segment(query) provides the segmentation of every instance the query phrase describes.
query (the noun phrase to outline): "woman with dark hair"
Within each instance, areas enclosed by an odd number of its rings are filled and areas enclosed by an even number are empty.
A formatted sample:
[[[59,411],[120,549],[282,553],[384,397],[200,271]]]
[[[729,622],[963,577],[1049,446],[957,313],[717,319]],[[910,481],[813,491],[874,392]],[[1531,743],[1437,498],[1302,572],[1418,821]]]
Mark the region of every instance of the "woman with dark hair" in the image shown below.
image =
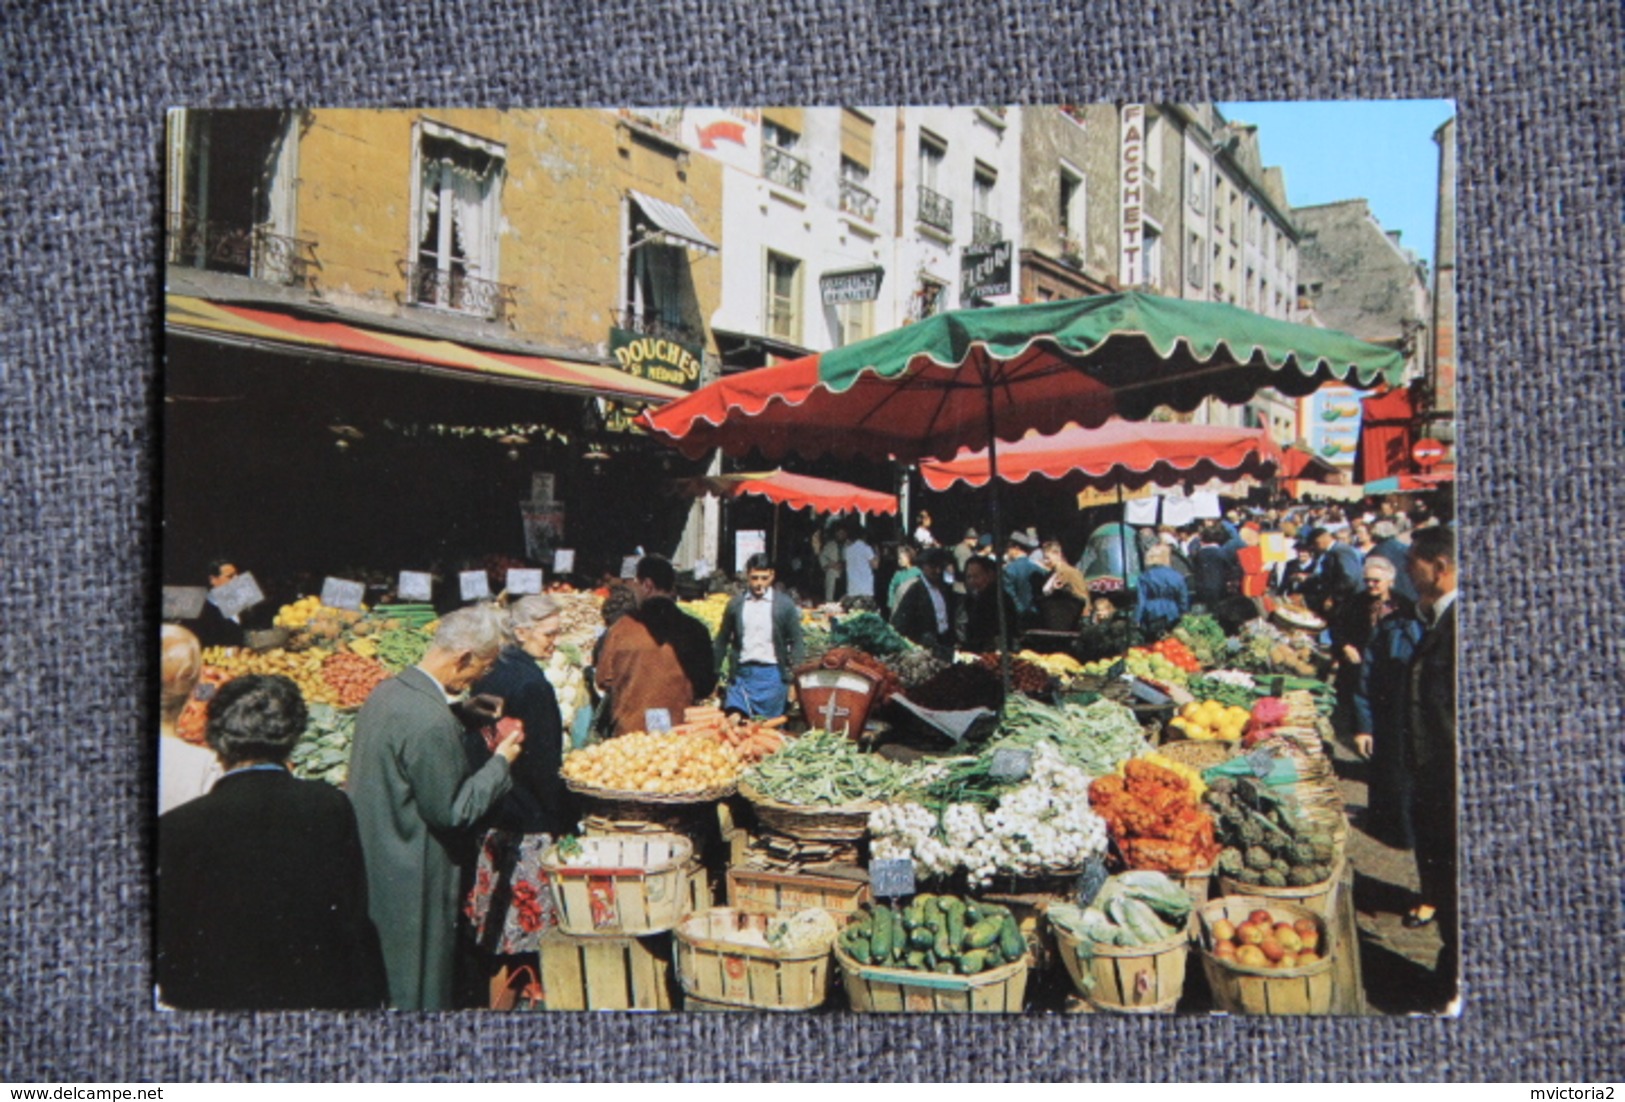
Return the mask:
[[[295,684],[285,677],[248,675],[222,685],[209,704],[206,737],[226,772],[208,793],[159,817],[157,979],[161,1001],[172,1007],[218,1009],[365,1009],[381,1006],[386,990],[378,937],[367,912],[367,881],[355,815],[344,793],[324,783],[295,779],[283,765],[306,726],[306,707]]]
[[[1171,566],[1171,548],[1159,542],[1146,551],[1144,560],[1146,568],[1140,575],[1135,620],[1147,639],[1159,639],[1166,635],[1190,608],[1189,594],[1184,580]]]
[[[1224,548],[1230,537],[1221,525],[1214,523],[1204,527],[1200,534],[1200,545],[1193,562],[1193,594],[1195,602],[1211,612],[1228,597],[1240,594],[1242,572],[1235,556]]]

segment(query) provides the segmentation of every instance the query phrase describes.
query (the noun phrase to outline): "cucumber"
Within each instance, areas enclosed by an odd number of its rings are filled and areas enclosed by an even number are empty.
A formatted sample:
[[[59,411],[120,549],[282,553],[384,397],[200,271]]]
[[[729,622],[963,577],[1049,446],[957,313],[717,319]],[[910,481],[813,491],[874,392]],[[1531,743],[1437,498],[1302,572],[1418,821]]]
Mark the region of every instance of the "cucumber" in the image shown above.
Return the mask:
[[[848,949],[848,954],[861,964],[868,964],[872,962],[870,943],[867,939],[859,937],[853,940]]]
[[[923,970],[925,967],[926,955],[922,950],[915,949],[910,951],[907,955],[906,960],[907,967],[911,970]]]
[[[941,906],[944,912],[948,937],[950,945],[957,948],[962,944],[966,929],[965,920],[965,905],[961,900],[955,899],[944,900]]]
[[[951,975],[955,973],[956,969],[953,962],[945,960],[936,964],[933,969],[934,973]]]
[[[1003,922],[1002,918],[995,916],[985,918],[966,933],[965,944],[972,951],[985,948],[999,938]]]
[[[922,950],[931,949],[935,943],[935,933],[928,927],[921,925],[913,928],[909,935],[909,944],[915,949]]]
[[[872,920],[873,930],[871,936],[871,949],[876,962],[885,962],[891,955],[893,941],[892,918],[889,908],[877,905]]]
[[[1014,917],[1007,915],[1002,923],[998,941],[1001,956],[1008,962],[1013,962],[1021,958],[1027,950],[1027,944]]]
[[[929,914],[939,898],[933,893],[921,893],[915,896],[911,906],[919,907],[919,913],[923,916]]]
[[[982,971],[986,964],[986,951],[979,949],[972,949],[960,955],[957,959],[957,967],[961,974],[970,975]]]

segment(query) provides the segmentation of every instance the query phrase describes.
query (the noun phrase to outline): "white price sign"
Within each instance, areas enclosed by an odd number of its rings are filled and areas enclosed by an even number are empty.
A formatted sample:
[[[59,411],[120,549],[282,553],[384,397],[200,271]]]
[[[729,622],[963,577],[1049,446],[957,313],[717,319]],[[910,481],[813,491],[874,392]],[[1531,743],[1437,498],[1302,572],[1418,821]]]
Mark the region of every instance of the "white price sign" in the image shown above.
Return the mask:
[[[575,554],[574,549],[555,549],[553,560],[553,570],[556,575],[568,574],[574,572]]]
[[[521,595],[540,594],[543,589],[543,572],[539,569],[509,569],[507,573],[506,588],[510,595]]]
[[[488,577],[485,571],[481,570],[459,572],[459,581],[461,598],[465,601],[475,601],[487,599],[491,596]]]
[[[402,601],[415,602],[428,602],[432,600],[433,580],[431,573],[414,571],[401,571],[398,578],[397,595]]]
[[[360,611],[365,594],[365,587],[363,583],[329,576],[324,579],[321,594],[321,603],[327,607],[346,610]]]

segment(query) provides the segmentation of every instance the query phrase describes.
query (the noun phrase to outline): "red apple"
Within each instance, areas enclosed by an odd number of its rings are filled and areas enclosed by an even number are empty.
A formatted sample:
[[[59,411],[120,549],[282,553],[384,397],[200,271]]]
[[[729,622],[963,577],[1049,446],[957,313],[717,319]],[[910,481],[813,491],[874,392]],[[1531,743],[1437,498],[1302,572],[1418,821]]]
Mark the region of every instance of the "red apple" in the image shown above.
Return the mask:
[[[1312,951],[1317,950],[1320,942],[1320,935],[1318,929],[1312,928],[1306,931],[1299,931],[1299,937],[1302,946],[1302,950],[1307,950]]]
[[[1249,914],[1247,921],[1268,928],[1274,926],[1274,921],[1272,915],[1267,910],[1261,909],[1256,909]]]
[[[1285,951],[1279,942],[1272,936],[1266,936],[1259,944],[1259,948],[1266,958],[1273,963],[1280,961],[1285,954]]]
[[[1257,946],[1265,939],[1267,927],[1250,922],[1246,922],[1237,929],[1238,940],[1244,945]]]
[[[1268,960],[1256,945],[1246,945],[1237,951],[1236,958],[1236,963],[1251,967],[1262,968],[1268,966]]]
[[[1212,935],[1216,942],[1233,942],[1236,937],[1236,926],[1227,919],[1219,919],[1212,927]]]
[[[1214,947],[1214,956],[1220,959],[1234,959],[1237,954],[1237,948],[1231,941],[1218,941]]]
[[[1286,953],[1282,957],[1276,964],[1279,969],[1289,969],[1298,967],[1300,962],[1300,958],[1292,953]]]
[[[1300,935],[1309,932],[1314,932],[1318,931],[1318,926],[1314,919],[1306,917],[1297,920],[1293,925],[1294,928]]]
[[[1302,941],[1296,930],[1285,922],[1276,926],[1274,930],[1274,938],[1287,953],[1297,953],[1302,947]]]
[[[1322,958],[1315,952],[1307,949],[1297,955],[1298,967],[1305,967],[1311,964],[1317,963]]]

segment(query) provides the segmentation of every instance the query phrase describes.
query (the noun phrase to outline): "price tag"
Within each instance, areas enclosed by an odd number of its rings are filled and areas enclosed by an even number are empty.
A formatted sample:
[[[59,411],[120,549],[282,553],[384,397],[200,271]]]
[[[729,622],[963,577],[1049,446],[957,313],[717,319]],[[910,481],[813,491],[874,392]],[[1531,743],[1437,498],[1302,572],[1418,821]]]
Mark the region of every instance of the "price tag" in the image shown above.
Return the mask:
[[[877,897],[894,898],[913,894],[916,890],[915,863],[910,859],[872,859],[868,868],[872,893]]]
[[[645,731],[652,734],[659,734],[669,732],[673,725],[670,710],[662,708],[645,709]]]
[[[995,750],[989,769],[989,776],[996,781],[1018,781],[1026,779],[1031,774],[1032,754],[1031,750],[1006,748]]]
[[[321,592],[321,602],[325,606],[337,609],[360,611],[365,594],[365,583],[328,576],[324,580]]]
[[[711,564],[704,558],[695,560],[693,567],[693,575],[698,580],[702,580],[710,576],[712,572]]]
[[[225,617],[231,618],[263,602],[265,598],[263,593],[251,573],[245,573],[222,585],[209,591],[208,600],[216,606]]]
[[[1272,772],[1276,759],[1269,751],[1260,749],[1250,753],[1243,759],[1248,767],[1256,776],[1261,778],[1266,777]]]
[[[432,601],[433,579],[431,573],[414,571],[401,571],[398,578],[397,595],[403,602],[428,602]]]
[[[558,576],[574,572],[575,556],[575,549],[556,549],[554,553],[552,570]]]
[[[459,581],[461,598],[465,601],[475,601],[487,599],[491,596],[488,577],[485,571],[481,570],[459,572]]]
[[[177,587],[173,586],[164,586],[162,590],[162,609],[161,618],[167,621],[188,620],[195,619],[201,615],[209,594],[208,587],[196,586]]]
[[[1087,908],[1093,903],[1108,878],[1108,874],[1104,861],[1099,857],[1091,857],[1086,862],[1078,878],[1076,901],[1079,906]]]
[[[539,569],[508,569],[506,579],[506,589],[510,595],[525,595],[541,593],[543,588],[543,572]]]
[[[1171,698],[1165,694],[1138,679],[1133,679],[1130,684],[1130,693],[1136,698],[1154,706],[1161,706],[1170,703]]]
[[[627,580],[635,579],[637,574],[637,569],[638,565],[641,560],[641,556],[634,555],[623,557],[620,573],[620,578]]]

